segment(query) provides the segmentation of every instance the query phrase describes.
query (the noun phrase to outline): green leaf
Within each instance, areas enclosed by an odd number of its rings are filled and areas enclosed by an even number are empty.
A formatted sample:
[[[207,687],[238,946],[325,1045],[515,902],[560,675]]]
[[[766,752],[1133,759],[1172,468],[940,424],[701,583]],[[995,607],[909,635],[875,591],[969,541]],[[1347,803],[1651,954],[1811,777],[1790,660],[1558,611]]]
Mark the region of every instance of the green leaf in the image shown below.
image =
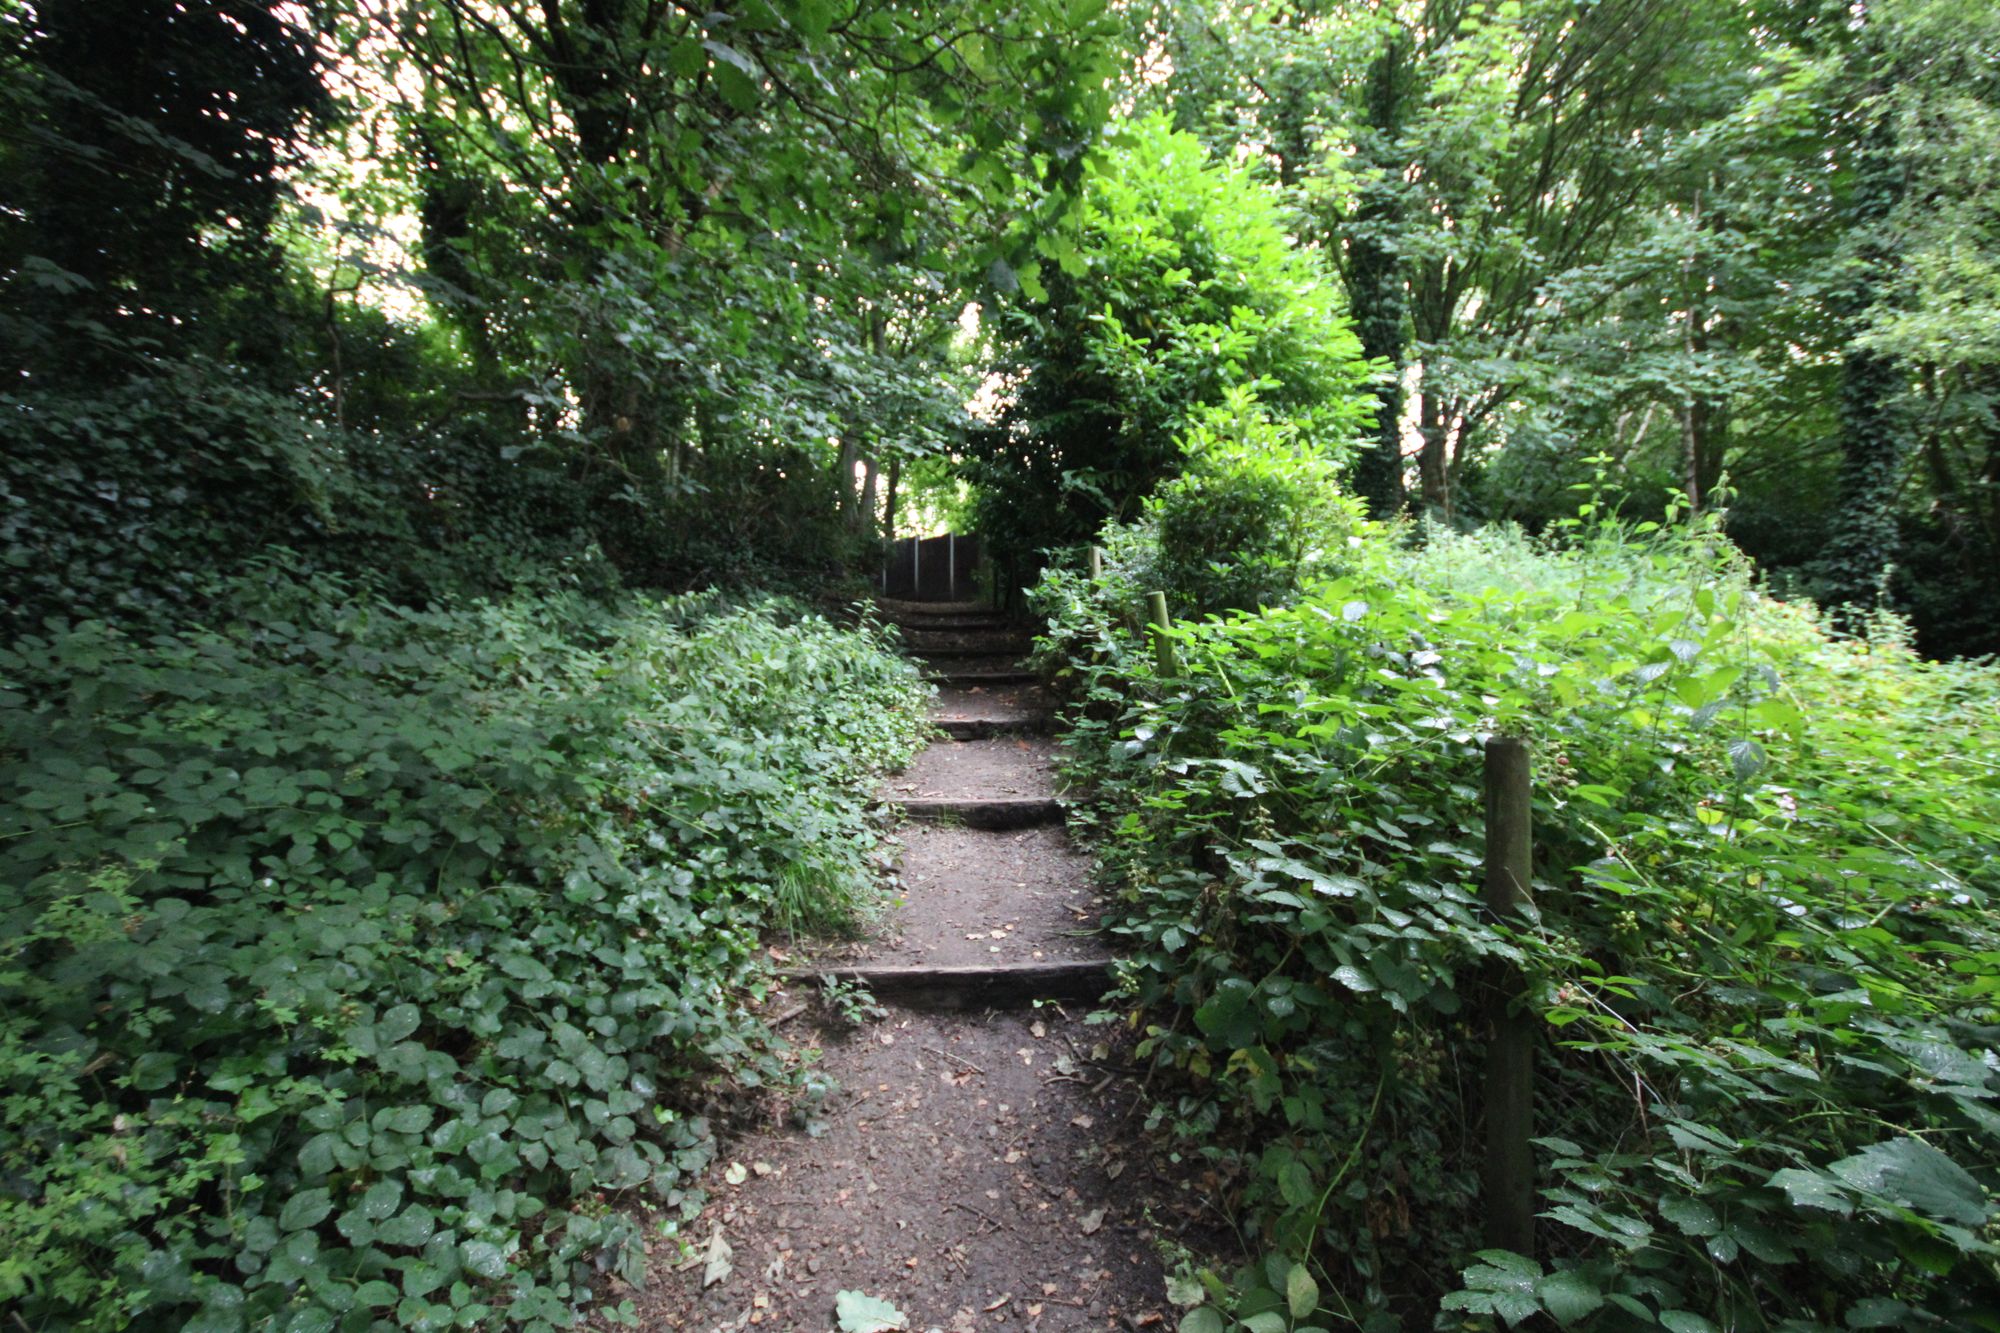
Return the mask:
[[[1303,1163],[1293,1160],[1284,1164],[1279,1170],[1277,1178],[1281,1195],[1288,1206],[1295,1208],[1303,1208],[1315,1201],[1317,1194],[1312,1173]],[[1295,1267],[1294,1272],[1302,1271]]]
[[[1829,1164],[1828,1171],[1850,1185],[1930,1217],[1968,1226],[1983,1226],[1989,1213],[1986,1196],[1978,1181],[1944,1153],[1918,1138],[1903,1136],[1870,1146],[1860,1153]]]
[[[1373,979],[1352,965],[1341,965],[1334,970],[1333,977],[1351,990],[1361,993],[1369,993],[1380,989]]]
[[[1535,1284],[1535,1295],[1545,1311],[1561,1325],[1568,1326],[1586,1317],[1603,1306],[1604,1297],[1597,1284],[1575,1269],[1548,1274]]]
[[[407,1003],[392,1007],[377,1020],[374,1026],[374,1035],[379,1047],[385,1049],[406,1038],[415,1032],[421,1021],[421,1014],[416,1005]]]
[[[754,109],[760,98],[764,72],[752,58],[726,43],[710,40],[703,43],[703,48],[715,59],[711,70],[718,91],[725,102],[740,113]]]
[[[1293,1320],[1300,1320],[1312,1314],[1318,1307],[1320,1292],[1305,1263],[1301,1262],[1292,1268],[1286,1280],[1286,1301]]]
[[[329,1191],[323,1188],[302,1191],[290,1197],[280,1212],[279,1227],[286,1232],[301,1231],[318,1225],[331,1213],[333,1207]]]
[[[371,1122],[374,1131],[408,1134],[421,1134],[430,1127],[435,1113],[430,1107],[421,1105],[410,1105],[401,1107],[387,1108],[376,1113]]]
[[[1818,1172],[1797,1168],[1785,1168],[1773,1173],[1767,1183],[1785,1192],[1795,1207],[1809,1207],[1847,1216],[1852,1212],[1853,1203],[1840,1183]]]
[[[429,1209],[421,1204],[413,1204],[399,1215],[380,1223],[375,1229],[375,1240],[377,1244],[413,1247],[420,1247],[430,1239],[435,1229],[435,1217]]]
[[[469,1240],[460,1245],[460,1259],[466,1269],[479,1276],[496,1281],[506,1276],[508,1267],[505,1253],[499,1245],[485,1240]]]
[[[1702,1200],[1682,1195],[1669,1195],[1662,1198],[1659,1205],[1661,1215],[1686,1235],[1701,1237],[1713,1236],[1720,1228],[1720,1220],[1712,1207]]]
[[[1224,1333],[1225,1325],[1223,1318],[1213,1307],[1204,1305],[1193,1309],[1183,1316],[1177,1327],[1177,1333]]]
[[[1715,1325],[1706,1318],[1691,1311],[1680,1309],[1662,1311],[1659,1316],[1659,1322],[1672,1333],[1717,1333]]]

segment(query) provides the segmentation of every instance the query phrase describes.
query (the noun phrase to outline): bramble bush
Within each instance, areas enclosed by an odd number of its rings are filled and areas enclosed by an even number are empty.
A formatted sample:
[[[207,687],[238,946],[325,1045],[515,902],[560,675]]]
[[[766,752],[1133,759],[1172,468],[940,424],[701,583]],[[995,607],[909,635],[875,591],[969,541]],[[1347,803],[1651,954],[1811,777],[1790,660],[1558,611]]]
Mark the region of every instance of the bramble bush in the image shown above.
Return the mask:
[[[1127,616],[1158,549],[1141,532],[1114,539],[1102,584],[1053,568],[1034,598],[1053,623],[1042,652],[1067,690],[1072,775],[1096,796],[1079,817],[1100,843],[1116,898],[1112,926],[1129,948],[1123,1007],[1158,1075],[1153,1121],[1227,1182],[1221,1202],[1269,1262],[1181,1287],[1184,1332],[1496,1327],[1537,1319],[1588,1329],[1994,1328],[2000,1305],[2000,1105],[2000,941],[1990,899],[2000,861],[2000,683],[1991,664],[1922,662],[1887,632],[1870,644],[1831,637],[1810,610],[1763,596],[1711,520],[1626,530],[1585,513],[1549,540],[1433,532],[1418,546],[1374,530],[1349,551],[1350,567],[1294,605],[1175,626],[1182,675],[1161,680]],[[1543,1031],[1537,1085],[1541,1253],[1479,1251],[1479,981],[1494,958],[1520,967]],[[1535,756],[1536,869],[1529,922],[1502,926],[1479,909],[1481,742],[1500,731],[1529,737]]]
[[[868,772],[906,757],[923,727],[920,679],[880,641],[776,602],[731,605],[704,595],[617,605],[549,595],[427,611],[372,600],[326,574],[300,575],[280,554],[225,589],[226,624],[136,633],[101,621],[51,621],[0,650],[0,938],[0,1304],[33,1329],[561,1327],[615,1275],[636,1281],[643,1259],[629,1203],[675,1209],[711,1152],[701,1109],[723,1089],[784,1077],[779,1048],[746,1008],[762,982],[754,951],[780,900],[806,886],[857,899],[872,880]]]

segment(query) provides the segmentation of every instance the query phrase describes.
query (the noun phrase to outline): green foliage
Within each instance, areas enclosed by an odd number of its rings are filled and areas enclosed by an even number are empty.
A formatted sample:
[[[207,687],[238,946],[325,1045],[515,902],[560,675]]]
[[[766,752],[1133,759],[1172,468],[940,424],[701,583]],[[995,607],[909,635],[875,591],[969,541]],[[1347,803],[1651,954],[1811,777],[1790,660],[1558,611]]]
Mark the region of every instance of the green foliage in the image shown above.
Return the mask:
[[[237,329],[205,319],[243,293],[267,294],[276,286],[268,232],[282,196],[279,173],[294,162],[309,121],[332,114],[332,100],[320,82],[318,55],[298,7],[243,0],[190,7],[167,0],[103,0],[89,4],[14,5],[0,19],[0,97],[13,127],[0,154],[0,285],[12,310],[0,323],[0,355],[41,375],[72,376],[117,353],[120,339],[223,351]]]
[[[1181,443],[1187,459],[1185,471],[1160,487],[1147,504],[1148,517],[1157,534],[1159,586],[1173,590],[1175,600],[1200,615],[1289,603],[1314,573],[1324,573],[1344,547],[1353,516],[1339,492],[1333,462],[1302,445],[1294,422],[1273,422],[1248,390],[1230,390],[1222,405],[1197,411]]]
[[[1129,948],[1125,1001],[1160,1080],[1153,1118],[1230,1182],[1220,1202],[1263,1250],[1311,1264],[1326,1309],[1371,1329],[1427,1318],[1521,1320],[1539,1311],[1569,1327],[1986,1327],[1997,1297],[1993,1191],[2000,1182],[2000,1116],[1993,1050],[2000,951],[1990,898],[2000,820],[2000,737],[1991,667],[1925,664],[1888,640],[1869,648],[1832,639],[1810,614],[1759,595],[1711,520],[1668,532],[1571,523],[1561,544],[1437,532],[1414,550],[1376,537],[1299,605],[1177,627],[1182,677],[1154,681],[1143,643],[1091,587],[1052,573],[1040,596],[1073,682],[1071,753],[1119,900],[1111,924]],[[1488,967],[1519,967],[1544,1034],[1537,1093],[1546,1254],[1477,1254],[1479,1008]],[[1522,928],[1498,925],[1478,908],[1481,738],[1497,731],[1526,735],[1535,749],[1535,912]],[[1211,1294],[1245,1328],[1272,1327],[1282,1283],[1250,1271]]]
[[[27,631],[50,615],[164,622],[226,606],[229,593],[216,583],[275,546],[289,548],[289,564],[348,574],[376,593],[411,602],[555,583],[601,591],[618,583],[600,545],[631,533],[629,510],[591,503],[598,488],[574,482],[545,454],[527,452],[500,418],[410,422],[383,380],[424,375],[432,366],[417,348],[378,346],[379,372],[359,385],[347,431],[300,416],[295,400],[241,366],[199,358],[155,362],[109,383],[84,387],[31,385],[0,399],[0,559],[13,593],[0,624]]]
[[[922,685],[880,642],[775,603],[733,607],[708,597],[606,607],[546,597],[422,612],[374,600],[328,576],[301,582],[275,567],[226,589],[232,618],[213,627],[131,634],[103,621],[55,619],[0,652],[0,912],[0,1302],[39,1329],[564,1326],[611,1274],[638,1280],[643,1254],[621,1200],[676,1208],[711,1150],[698,1108],[706,1085],[755,1086],[785,1076],[774,1044],[743,1007],[760,984],[755,949],[809,865],[819,888],[858,902],[871,878],[868,772],[907,756],[922,730]]]
[[[1315,259],[1291,243],[1278,204],[1243,172],[1211,161],[1199,141],[1155,117],[1129,123],[1092,159],[1073,226],[1044,242],[1061,260],[1024,304],[1000,312],[1002,373],[1011,395],[994,423],[971,440],[979,529],[1023,573],[1038,566],[1043,552],[1084,540],[1109,518],[1130,519],[1157,485],[1180,470],[1181,440],[1204,407],[1222,404],[1232,390],[1250,389],[1304,451],[1337,458],[1370,415],[1360,350]]]

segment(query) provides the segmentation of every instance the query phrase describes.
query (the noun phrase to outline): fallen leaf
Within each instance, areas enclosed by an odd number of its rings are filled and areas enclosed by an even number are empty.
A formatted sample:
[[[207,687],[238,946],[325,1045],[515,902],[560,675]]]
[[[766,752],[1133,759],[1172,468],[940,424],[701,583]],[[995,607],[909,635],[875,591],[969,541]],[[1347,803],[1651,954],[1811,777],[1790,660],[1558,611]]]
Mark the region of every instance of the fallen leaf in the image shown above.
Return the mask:
[[[840,1333],[882,1333],[908,1329],[908,1317],[890,1303],[858,1291],[839,1291],[836,1296],[836,1313],[838,1318]]]
[[[1115,1180],[1123,1173],[1126,1164],[1122,1161],[1114,1161],[1105,1166],[1105,1174],[1108,1180]]]
[[[1045,1038],[1047,1034],[1046,1025],[1039,1020],[1032,1023],[1030,1029],[1032,1035],[1038,1039]]]
[[[713,1234],[704,1256],[703,1287],[708,1288],[726,1280],[733,1271],[733,1250],[726,1240],[722,1230],[719,1226]]]
[[[1012,1299],[1011,1292],[1001,1296],[984,1307],[984,1312],[991,1313],[1006,1305]]]
[[[1106,1209],[1099,1208],[1083,1215],[1079,1220],[1079,1229],[1083,1235],[1094,1235],[1102,1226]]]
[[[1080,1129],[1089,1130],[1094,1124],[1094,1118],[1088,1114],[1080,1114],[1072,1119],[1070,1123]]]
[[[767,1162],[759,1161],[752,1164],[752,1169],[755,1174],[760,1177],[765,1177],[772,1174],[774,1168]]]
[[[725,1171],[724,1178],[729,1185],[742,1185],[749,1175],[748,1168],[739,1162],[732,1162]]]

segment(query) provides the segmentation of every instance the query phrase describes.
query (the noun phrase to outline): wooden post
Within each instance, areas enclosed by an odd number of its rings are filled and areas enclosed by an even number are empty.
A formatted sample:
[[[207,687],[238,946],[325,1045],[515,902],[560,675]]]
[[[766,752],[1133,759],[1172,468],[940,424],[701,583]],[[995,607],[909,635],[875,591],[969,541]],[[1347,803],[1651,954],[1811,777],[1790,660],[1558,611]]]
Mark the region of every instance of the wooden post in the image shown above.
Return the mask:
[[[1088,551],[1088,572],[1090,580],[1094,583],[1102,582],[1103,574],[1103,549],[1093,545]]]
[[[1490,968],[1486,993],[1489,1033],[1484,1089],[1487,1148],[1484,1178],[1486,1245],[1532,1256],[1535,1252],[1535,1225],[1533,1081],[1534,1018],[1514,1008],[1524,986],[1517,968],[1497,963]],[[1486,745],[1484,771],[1486,835],[1483,902],[1491,918],[1502,921],[1517,918],[1530,899],[1532,848],[1529,748],[1519,737],[1493,737]]]
[[[1168,634],[1171,623],[1164,591],[1153,591],[1148,598],[1158,675],[1164,678],[1177,677],[1180,673],[1175,647]]]

